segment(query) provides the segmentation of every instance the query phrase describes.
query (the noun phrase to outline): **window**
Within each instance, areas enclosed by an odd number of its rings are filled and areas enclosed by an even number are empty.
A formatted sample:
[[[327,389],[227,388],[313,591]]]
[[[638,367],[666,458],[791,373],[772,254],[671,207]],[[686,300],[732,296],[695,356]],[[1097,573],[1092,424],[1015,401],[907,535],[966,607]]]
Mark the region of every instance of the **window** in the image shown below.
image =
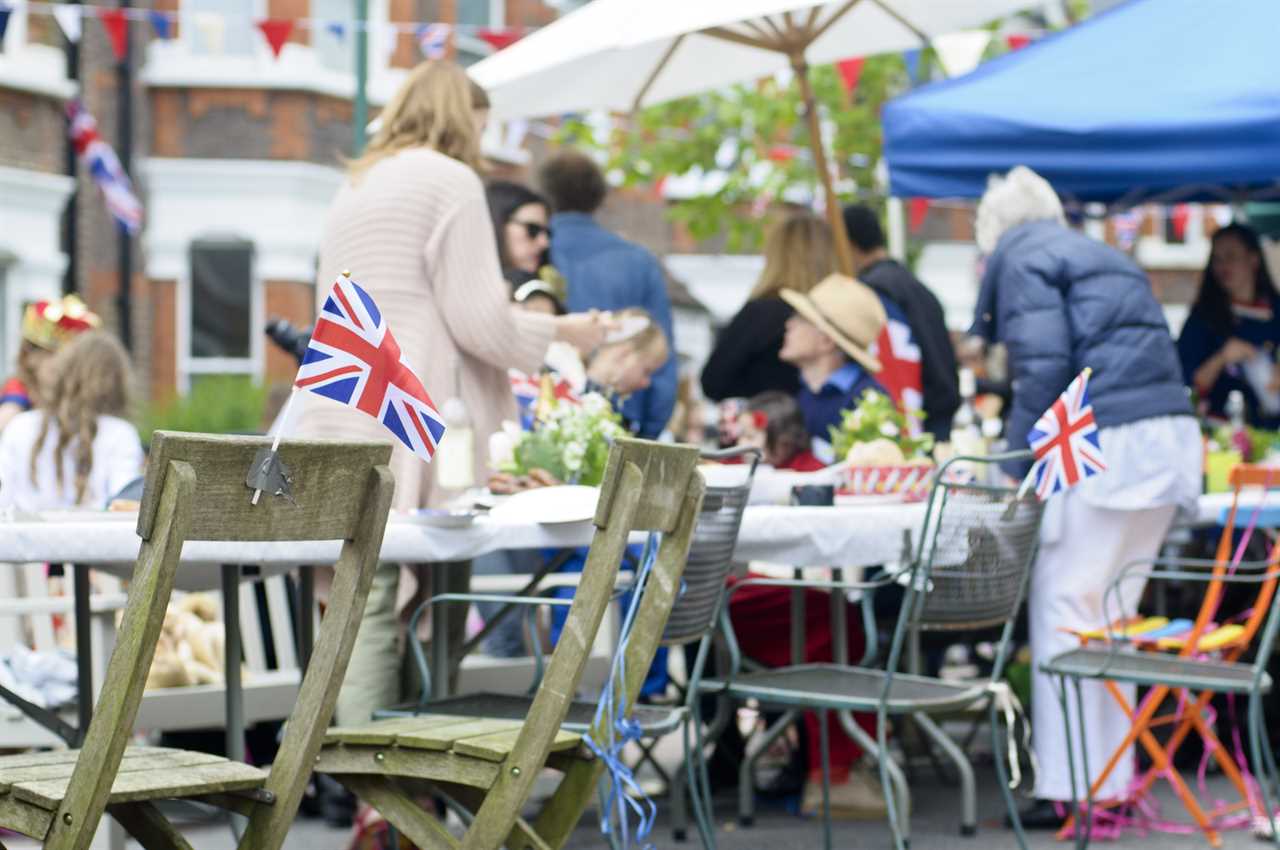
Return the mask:
[[[479,61],[494,52],[493,47],[470,30],[471,27],[486,27],[501,28],[505,23],[505,3],[500,0],[456,0],[456,21],[463,28],[454,35],[457,62],[465,67]]]
[[[223,374],[257,374],[262,355],[260,335],[254,330],[262,325],[259,289],[254,278],[254,250],[251,242],[237,239],[209,239],[193,242],[189,254],[189,275],[180,307],[180,322],[185,334],[180,367],[180,390],[186,390],[194,375]]]
[[[191,52],[200,55],[252,55],[256,49],[254,19],[262,15],[260,0],[184,0],[184,15],[182,31],[186,33]]]
[[[311,0],[311,15],[313,22],[311,40],[320,67],[350,73],[354,70],[355,34],[353,24],[356,16],[354,0]]]

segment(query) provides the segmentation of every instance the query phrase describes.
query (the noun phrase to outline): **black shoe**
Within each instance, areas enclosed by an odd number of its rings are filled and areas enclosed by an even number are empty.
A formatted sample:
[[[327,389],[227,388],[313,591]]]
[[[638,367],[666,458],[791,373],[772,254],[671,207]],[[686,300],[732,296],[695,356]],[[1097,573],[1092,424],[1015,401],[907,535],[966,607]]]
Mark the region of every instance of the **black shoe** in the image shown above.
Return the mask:
[[[1057,830],[1065,822],[1065,816],[1060,813],[1060,804],[1054,801],[1041,799],[1036,799],[1019,812],[1019,817],[1024,830]],[[1006,814],[1005,823],[1006,828],[1012,828],[1011,820]]]
[[[335,828],[350,828],[353,824],[357,804],[355,796],[339,783],[327,776],[321,774],[316,777],[319,800],[319,807],[326,824]]]

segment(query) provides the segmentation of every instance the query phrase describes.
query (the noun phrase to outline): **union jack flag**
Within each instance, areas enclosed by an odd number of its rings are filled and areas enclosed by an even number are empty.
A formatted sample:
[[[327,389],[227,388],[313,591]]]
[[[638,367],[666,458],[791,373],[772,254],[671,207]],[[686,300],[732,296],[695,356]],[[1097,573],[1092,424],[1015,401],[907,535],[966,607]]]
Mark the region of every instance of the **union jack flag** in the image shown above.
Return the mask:
[[[113,149],[99,135],[95,119],[78,100],[72,99],[66,104],[66,113],[70,122],[69,135],[78,157],[83,161],[94,181],[103,193],[108,211],[130,235],[134,235],[141,229],[143,214],[142,205],[134,193],[130,180]]]
[[[296,386],[353,407],[378,420],[416,455],[429,462],[444,433],[444,421],[417,375],[406,361],[383,316],[367,292],[344,275],[338,277],[322,307],[295,382]]]
[[[1036,458],[1031,474],[1034,478],[1037,495],[1043,501],[1056,492],[1073,486],[1086,478],[1105,471],[1106,467],[1100,444],[1098,429],[1088,397],[1087,383],[1092,371],[1087,368],[1076,377],[1062,394],[1034,425],[1028,435],[1028,443]]]
[[[452,30],[451,25],[442,23],[431,23],[420,26],[416,33],[420,49],[426,59],[441,59],[446,57]]]

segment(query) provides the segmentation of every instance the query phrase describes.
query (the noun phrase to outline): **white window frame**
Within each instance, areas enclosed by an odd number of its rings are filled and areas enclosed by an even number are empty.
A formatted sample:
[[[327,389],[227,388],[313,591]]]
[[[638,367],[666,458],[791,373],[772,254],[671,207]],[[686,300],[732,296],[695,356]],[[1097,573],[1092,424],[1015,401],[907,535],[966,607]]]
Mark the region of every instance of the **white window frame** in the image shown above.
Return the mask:
[[[28,37],[29,8],[24,0],[8,3],[10,14],[0,53],[0,87],[20,90],[67,100],[77,94],[78,86],[67,78],[65,53],[60,47],[30,43]]]
[[[1144,268],[1165,270],[1190,269],[1201,269],[1207,264],[1211,247],[1211,241],[1206,234],[1205,222],[1209,212],[1203,204],[1192,203],[1182,243],[1170,243],[1164,237],[1165,217],[1171,213],[1172,203],[1153,212],[1158,218],[1158,232],[1156,236],[1144,235],[1139,238],[1135,251],[1135,259]],[[1152,210],[1148,209],[1148,215],[1153,214]]]
[[[246,375],[260,381],[265,371],[265,348],[262,329],[265,325],[265,287],[261,276],[258,247],[253,239],[237,233],[204,233],[188,242],[185,272],[177,280],[175,341],[177,366],[176,382],[179,395],[187,395],[191,389],[191,380],[194,376],[227,374]],[[197,243],[244,242],[251,246],[249,339],[250,353],[247,358],[219,357],[196,357],[192,352],[193,288],[190,251]]]

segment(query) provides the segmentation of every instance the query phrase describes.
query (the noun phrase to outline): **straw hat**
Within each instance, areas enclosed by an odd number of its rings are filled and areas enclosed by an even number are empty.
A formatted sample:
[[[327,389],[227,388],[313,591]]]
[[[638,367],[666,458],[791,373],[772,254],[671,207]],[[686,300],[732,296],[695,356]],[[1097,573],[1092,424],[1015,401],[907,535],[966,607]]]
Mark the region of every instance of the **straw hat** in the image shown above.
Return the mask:
[[[887,320],[884,308],[875,292],[866,285],[850,277],[832,273],[806,294],[785,288],[780,291],[780,296],[803,317],[812,323],[828,336],[855,361],[874,373],[881,370],[881,363],[867,351],[875,342]]]

